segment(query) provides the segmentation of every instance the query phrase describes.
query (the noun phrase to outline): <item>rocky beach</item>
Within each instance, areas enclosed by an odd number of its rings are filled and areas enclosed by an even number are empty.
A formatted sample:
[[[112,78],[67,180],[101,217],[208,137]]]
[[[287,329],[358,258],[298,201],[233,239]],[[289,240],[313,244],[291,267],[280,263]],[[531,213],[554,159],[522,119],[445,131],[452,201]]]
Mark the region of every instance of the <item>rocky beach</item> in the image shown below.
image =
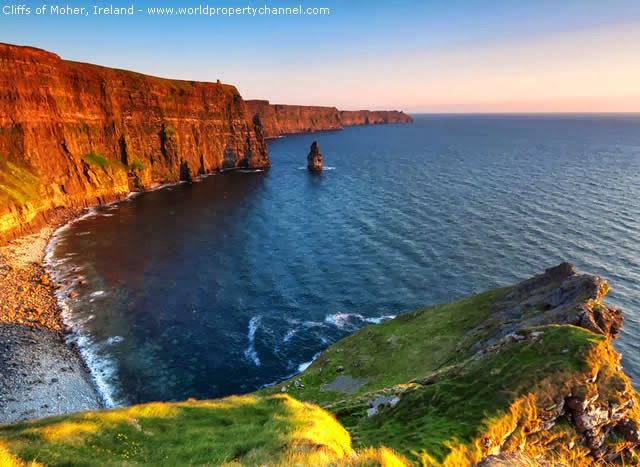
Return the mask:
[[[86,366],[73,347],[65,343],[64,326],[54,292],[57,286],[50,282],[42,262],[48,242],[57,227],[69,221],[78,214],[78,210],[64,209],[51,216],[50,223],[34,234],[16,239],[0,248],[0,357],[0,423],[9,423],[52,415],[99,408],[103,405],[92,384]]]

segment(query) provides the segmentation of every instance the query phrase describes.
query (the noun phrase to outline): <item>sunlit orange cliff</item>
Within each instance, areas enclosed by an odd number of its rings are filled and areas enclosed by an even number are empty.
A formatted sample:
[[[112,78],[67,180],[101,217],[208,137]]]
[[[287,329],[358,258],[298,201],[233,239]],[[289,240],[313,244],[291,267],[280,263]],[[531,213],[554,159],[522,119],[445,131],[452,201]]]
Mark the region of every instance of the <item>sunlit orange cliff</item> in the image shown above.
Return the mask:
[[[56,207],[82,207],[109,202],[123,198],[132,190],[144,190],[159,184],[187,180],[216,171],[240,168],[265,168],[270,166],[265,138],[283,134],[341,128],[345,125],[410,121],[410,117],[398,112],[343,112],[327,107],[273,106],[255,101],[246,103],[233,85],[163,79],[126,71],[63,60],[55,54],[34,48],[0,44],[0,242],[25,233],[45,223]]]

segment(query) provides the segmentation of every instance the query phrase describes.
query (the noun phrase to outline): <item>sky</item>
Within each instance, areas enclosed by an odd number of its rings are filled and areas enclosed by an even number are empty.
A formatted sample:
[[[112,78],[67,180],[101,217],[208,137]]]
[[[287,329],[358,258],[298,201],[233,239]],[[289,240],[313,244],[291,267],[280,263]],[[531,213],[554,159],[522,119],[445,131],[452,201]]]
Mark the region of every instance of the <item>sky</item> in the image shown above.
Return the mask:
[[[640,112],[640,0],[399,0],[391,1],[369,0],[167,0],[23,1],[32,10],[30,15],[9,15],[1,13],[8,0],[0,0],[0,42],[41,47],[67,59],[132,70],[163,77],[204,81],[221,81],[236,85],[245,98],[263,98],[275,103],[336,106],[342,109],[400,109],[409,112]],[[147,8],[182,7],[298,7],[302,1],[302,8],[331,8],[328,16],[160,16],[147,14]],[[101,7],[112,5],[122,7],[135,6],[134,16],[93,15],[93,5]],[[50,5],[90,8],[90,15],[64,16],[50,14]],[[45,14],[35,15],[35,8],[47,5]]]

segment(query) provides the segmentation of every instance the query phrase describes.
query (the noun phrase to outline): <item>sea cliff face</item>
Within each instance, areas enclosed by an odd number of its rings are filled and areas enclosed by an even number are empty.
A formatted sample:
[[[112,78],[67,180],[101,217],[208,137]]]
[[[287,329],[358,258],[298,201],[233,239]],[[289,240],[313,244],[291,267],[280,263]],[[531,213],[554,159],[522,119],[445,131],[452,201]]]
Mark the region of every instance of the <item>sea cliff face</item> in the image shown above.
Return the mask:
[[[219,170],[241,167],[262,168],[269,166],[267,149],[260,129],[253,124],[242,98],[234,86],[222,84],[161,79],[131,72],[66,61],[54,54],[38,49],[0,44],[0,241],[22,234],[46,220],[47,213],[58,206],[83,207],[121,199],[132,190],[149,188],[160,183],[175,182]]]
[[[341,111],[334,107],[308,106],[273,104],[266,100],[247,100],[248,112],[253,116],[254,122],[260,124],[263,129],[263,133],[266,138],[273,138],[288,134],[335,130],[339,130],[349,126],[376,124],[409,123],[413,121],[410,116],[399,111]]]

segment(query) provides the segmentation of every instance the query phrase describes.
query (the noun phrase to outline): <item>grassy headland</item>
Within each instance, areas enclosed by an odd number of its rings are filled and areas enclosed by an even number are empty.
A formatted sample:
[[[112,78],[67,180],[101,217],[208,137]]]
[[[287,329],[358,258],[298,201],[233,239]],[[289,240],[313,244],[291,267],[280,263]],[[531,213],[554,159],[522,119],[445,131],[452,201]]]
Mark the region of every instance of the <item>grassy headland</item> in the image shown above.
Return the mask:
[[[514,287],[495,290],[447,304],[428,307],[361,330],[329,347],[305,372],[285,382],[247,396],[208,401],[146,404],[134,407],[56,417],[0,427],[0,453],[7,463],[35,461],[47,465],[120,465],[132,463],[176,465],[398,465],[413,464],[458,466],[481,465],[591,465],[597,462],[637,463],[639,401],[609,341],[619,331],[620,313],[601,304],[607,284],[593,276],[578,276],[569,265],[564,265]]]

